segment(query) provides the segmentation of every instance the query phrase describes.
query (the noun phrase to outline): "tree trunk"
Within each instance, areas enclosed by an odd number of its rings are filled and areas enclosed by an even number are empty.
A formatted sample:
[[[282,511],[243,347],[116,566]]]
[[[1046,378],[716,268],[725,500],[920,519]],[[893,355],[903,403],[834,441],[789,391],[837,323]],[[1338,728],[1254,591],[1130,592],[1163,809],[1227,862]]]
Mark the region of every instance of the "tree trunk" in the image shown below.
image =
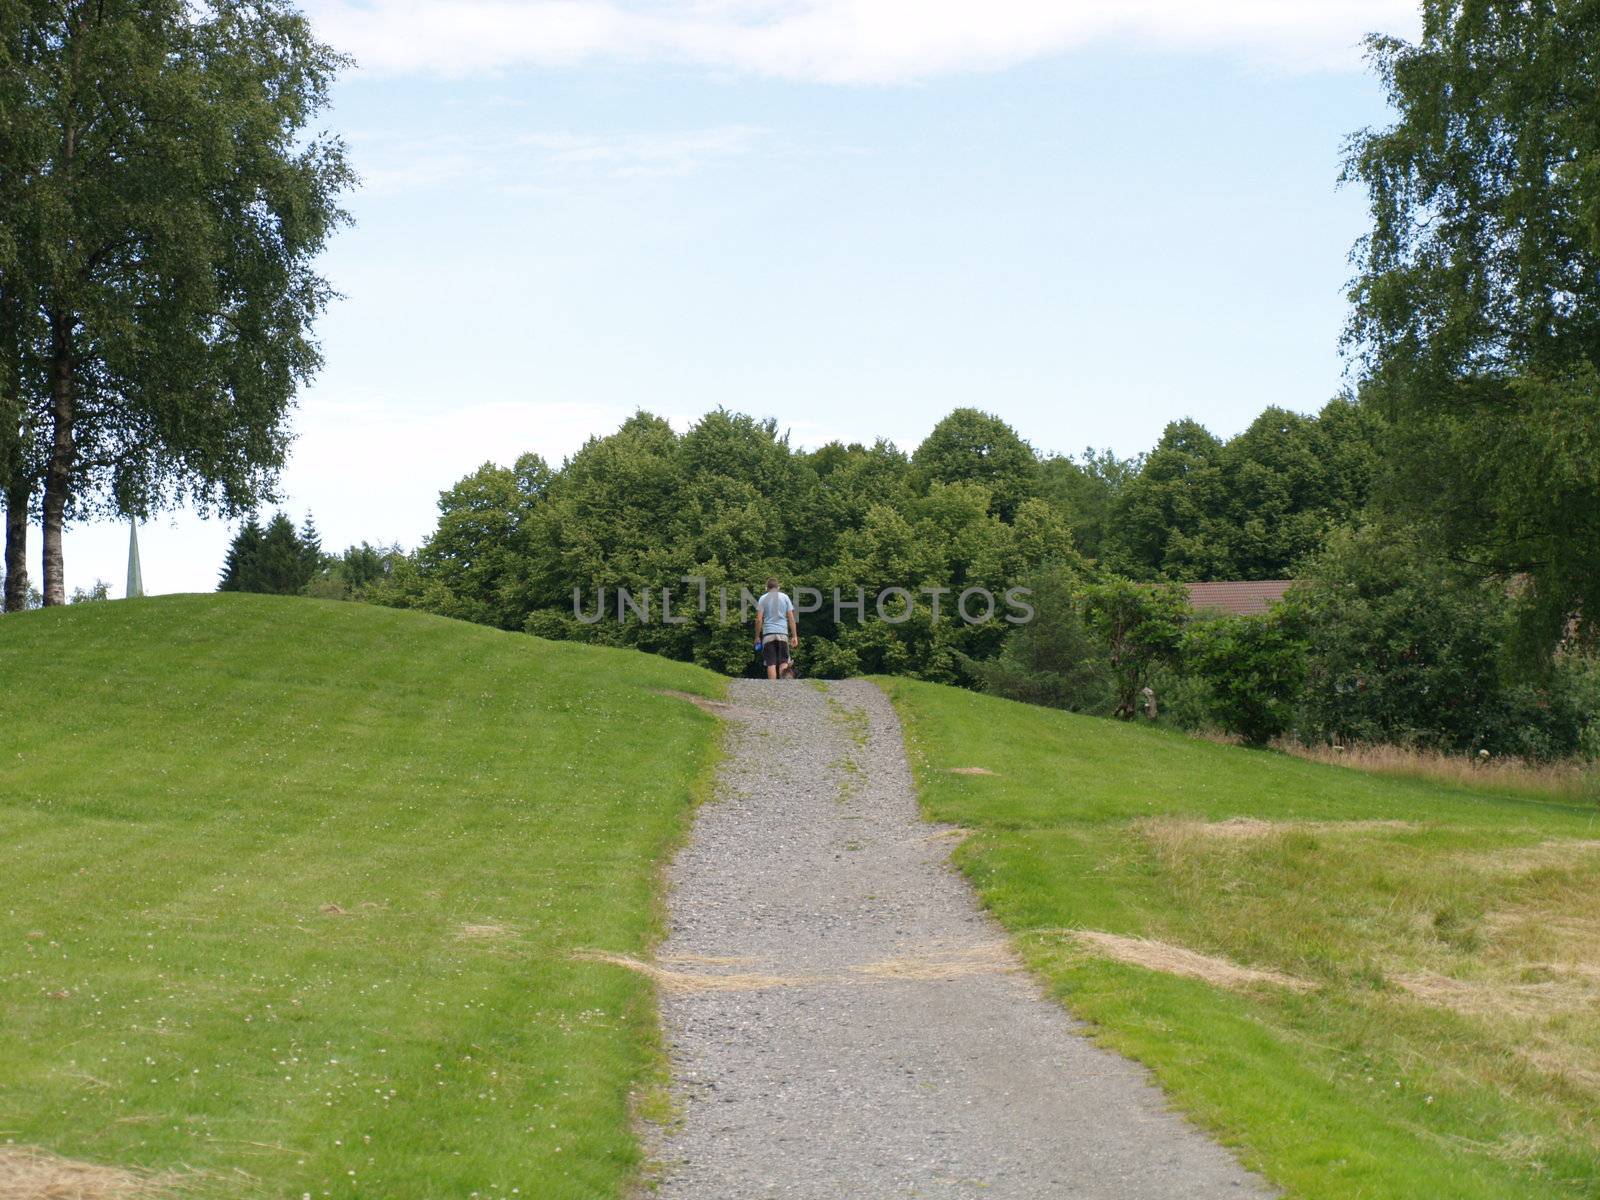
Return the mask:
[[[52,439],[43,495],[42,544],[43,602],[47,607],[66,603],[62,541],[64,517],[70,493],[75,456],[72,333],[69,319],[53,318],[52,323],[52,368],[51,401]]]
[[[76,322],[75,308],[63,299],[66,277],[56,280],[56,301],[48,315],[51,340],[50,403],[51,443],[44,478],[42,509],[42,602],[46,606],[66,604],[62,539],[65,513],[69,502],[75,459],[74,337]],[[72,38],[69,77],[65,82],[66,109],[59,167],[63,180],[63,192],[69,206],[76,206],[74,182],[77,134],[75,91],[82,50],[81,40]],[[77,28],[84,26],[81,16]]]
[[[23,396],[23,378],[19,284],[16,274],[0,279],[0,353],[4,356],[6,371],[4,400],[0,402],[0,420],[6,423],[0,430],[0,482],[3,486],[6,512],[3,597],[0,601],[0,612],[17,612],[26,607],[27,591],[26,547],[29,510],[33,487],[25,478],[31,432],[25,418],[26,402]]]
[[[31,487],[24,483],[13,483],[6,496],[6,521],[4,559],[5,568],[3,612],[19,612],[26,607],[28,584],[26,564],[26,547]]]

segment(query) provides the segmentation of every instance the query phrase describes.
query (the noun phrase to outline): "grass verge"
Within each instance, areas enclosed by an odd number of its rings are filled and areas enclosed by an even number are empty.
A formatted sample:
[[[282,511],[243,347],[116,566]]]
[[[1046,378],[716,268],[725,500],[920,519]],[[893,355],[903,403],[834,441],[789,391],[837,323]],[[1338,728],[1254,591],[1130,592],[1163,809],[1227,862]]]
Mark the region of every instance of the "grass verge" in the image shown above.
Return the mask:
[[[1148,1064],[1176,1103],[1294,1197],[1375,1200],[1595,1197],[1600,1186],[1600,827],[1594,808],[1433,782],[1397,779],[1077,716],[907,680],[883,679],[903,721],[925,815],[970,830],[953,856],[1052,993],[1094,1026],[1101,1041]]]
[[[0,826],[6,851],[0,913],[0,1141],[180,1184],[183,1196],[594,1198],[618,1193],[640,1162],[629,1126],[630,1099],[660,1073],[658,1030],[649,981],[574,950],[643,956],[659,930],[658,869],[712,771],[717,721],[660,689],[719,696],[718,676],[652,656],[557,644],[411,613],[310,601],[237,596],[169,598],[82,606],[0,618]]]

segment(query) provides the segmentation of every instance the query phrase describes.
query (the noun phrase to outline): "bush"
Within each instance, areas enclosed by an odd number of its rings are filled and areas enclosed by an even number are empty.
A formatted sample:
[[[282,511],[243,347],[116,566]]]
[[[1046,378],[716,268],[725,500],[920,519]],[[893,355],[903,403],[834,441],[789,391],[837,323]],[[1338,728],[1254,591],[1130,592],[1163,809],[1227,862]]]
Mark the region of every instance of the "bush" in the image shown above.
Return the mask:
[[[1248,745],[1264,745],[1290,729],[1305,674],[1305,647],[1292,614],[1280,609],[1263,616],[1228,616],[1191,621],[1184,633],[1181,646],[1182,660],[1190,675],[1204,682],[1209,697],[1208,714],[1217,727],[1240,736]]]
[[[852,649],[837,644],[823,637],[802,637],[801,649],[796,653],[797,668],[808,676],[830,679],[848,678],[860,673],[860,659]]]
[[[1111,685],[1112,713],[1120,719],[1132,719],[1141,706],[1142,693],[1159,667],[1174,660],[1189,611],[1187,594],[1180,584],[1140,585],[1119,577],[1085,588],[1080,599],[1083,624],[1105,653]]]
[[[1164,725],[1190,731],[1220,731],[1215,711],[1215,699],[1209,682],[1198,674],[1186,671],[1181,661],[1173,664],[1164,664],[1152,672],[1150,685],[1158,704],[1158,721]]]
[[[524,632],[534,636],[554,641],[575,640],[573,627],[579,623],[573,618],[552,610],[536,610],[528,615],[524,623]]]
[[[962,665],[988,691],[1011,699],[1079,712],[1107,713],[1112,708],[1110,667],[1106,650],[1087,629],[1080,610],[1077,576],[1065,568],[1042,573],[1029,581],[1035,613],[1034,621],[1014,629],[1008,636],[1001,654],[990,661],[965,660]]]
[[[1427,557],[1412,538],[1388,530],[1337,533],[1310,567],[1306,581],[1291,591],[1289,602],[1307,632],[1307,672],[1297,722],[1302,739],[1394,743],[1469,754],[1482,750],[1540,760],[1569,755],[1581,748],[1596,711],[1597,693],[1584,660],[1573,657],[1546,664],[1541,676],[1519,678],[1510,671],[1508,650],[1516,623],[1516,601],[1504,584],[1461,577],[1446,564]]]
[[[1578,655],[1564,655],[1557,658],[1546,677],[1540,681],[1517,683],[1506,688],[1502,703],[1501,734],[1494,751],[1536,761],[1573,757],[1595,758],[1600,748],[1596,743],[1600,730],[1600,675],[1593,659]]]
[[[74,604],[105,601],[109,599],[110,593],[110,584],[104,580],[96,579],[89,589],[75,588],[70,598],[70,603]]]

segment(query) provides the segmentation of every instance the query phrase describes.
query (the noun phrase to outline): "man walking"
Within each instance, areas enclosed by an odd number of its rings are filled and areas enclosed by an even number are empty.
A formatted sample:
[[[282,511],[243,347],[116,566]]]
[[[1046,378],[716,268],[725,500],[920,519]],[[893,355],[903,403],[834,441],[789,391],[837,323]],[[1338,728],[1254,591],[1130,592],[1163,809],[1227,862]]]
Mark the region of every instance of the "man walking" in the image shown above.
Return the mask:
[[[755,632],[769,680],[777,680],[782,672],[792,674],[790,667],[790,647],[798,648],[796,608],[791,598],[781,591],[779,580],[774,576],[766,581],[766,591],[756,603]]]

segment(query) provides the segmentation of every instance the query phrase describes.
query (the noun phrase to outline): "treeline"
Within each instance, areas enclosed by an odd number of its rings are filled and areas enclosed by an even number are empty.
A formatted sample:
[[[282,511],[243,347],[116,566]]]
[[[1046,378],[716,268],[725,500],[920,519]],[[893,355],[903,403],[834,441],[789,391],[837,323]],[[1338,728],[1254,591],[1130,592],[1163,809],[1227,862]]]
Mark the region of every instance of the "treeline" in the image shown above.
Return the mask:
[[[531,453],[507,468],[488,463],[441,495],[439,526],[412,555],[361,545],[337,559],[324,555],[311,521],[297,531],[286,515],[241,527],[224,566],[222,588],[348,596],[553,637],[638,647],[727,671],[741,670],[749,657],[745,630],[704,597],[730,596],[736,614],[741,591],[776,573],[793,592],[812,588],[828,602],[806,617],[806,667],[819,676],[885,671],[971,685],[981,681],[976,665],[997,655],[1011,625],[1001,619],[969,623],[956,609],[962,593],[974,588],[995,598],[1047,571],[1066,568],[1087,582],[1261,573],[1282,575],[1365,502],[1379,424],[1350,400],[1336,400],[1315,418],[1271,408],[1238,437],[1223,442],[1190,421],[1173,424],[1150,455],[1123,460],[1103,451],[1072,458],[1037,453],[1002,419],[970,408],[953,411],[910,456],[884,441],[796,450],[770,421],[717,410],[680,435],[659,418],[642,412],[554,468]],[[656,597],[655,620],[616,605],[624,592]],[[897,588],[893,617],[911,605],[907,620],[879,619],[876,597]],[[676,589],[677,624],[660,620],[661,590]]]
[[[1431,555],[1416,534],[1373,513],[1371,525],[1334,530],[1320,550],[1300,564],[1299,579],[1269,612],[1251,617],[1192,611],[1181,584],[1094,583],[1071,569],[1050,570],[1033,580],[1038,620],[1011,633],[998,657],[974,666],[983,688],[1012,698],[1091,714],[1146,715],[1183,728],[1229,733],[1258,746],[1286,736],[1308,744],[1382,743],[1541,760],[1600,756],[1600,672],[1594,659],[1574,643],[1532,662],[1516,653],[1528,605],[1523,590]]]
[[[1047,569],[1066,567],[1097,584],[1127,574],[1146,579],[1286,572],[1364,502],[1378,424],[1351,402],[1338,399],[1314,417],[1271,409],[1239,437],[1223,442],[1189,421],[1173,425],[1151,455],[1124,461],[1104,452],[1075,459],[1038,453],[1000,418],[969,408],[952,412],[910,456],[886,442],[795,449],[771,422],[718,410],[679,435],[662,419],[641,412],[612,434],[592,439],[559,468],[529,454],[510,467],[487,464],[441,495],[439,526],[412,555],[391,556],[381,577],[350,584],[358,598],[559,638],[632,646],[728,671],[742,670],[750,657],[746,630],[700,597],[727,594],[736,613],[741,590],[777,573],[791,590],[814,589],[826,602],[806,616],[805,665],[813,674],[835,676],[882,671],[969,685],[981,681],[975,664],[997,656],[1011,625],[1001,618],[969,623],[955,608],[962,593],[974,588],[996,599]],[[904,621],[880,619],[874,600],[887,589],[904,589],[912,607]],[[615,611],[620,590],[655,596],[657,620]],[[676,624],[659,620],[661,590],[675,588]],[[1159,540],[1149,530],[1168,513],[1176,533]],[[897,592],[892,617],[906,610]],[[834,613],[836,591],[848,611]],[[603,597],[605,617],[592,620]]]
[[[413,552],[363,545],[329,556],[309,518],[298,531],[286,515],[242,527],[231,548],[220,587],[349,598],[426,611],[552,638],[634,647],[738,674],[752,664],[740,598],[775,573],[804,606],[802,668],[817,676],[900,673],[1081,711],[1223,729],[1256,743],[1287,734],[1310,740],[1378,740],[1551,758],[1586,750],[1599,700],[1587,659],[1573,653],[1521,671],[1511,656],[1524,595],[1429,551],[1418,529],[1392,520],[1377,500],[1387,427],[1371,406],[1339,398],[1313,417],[1271,408],[1235,438],[1219,439],[1191,420],[1172,423],[1151,452],[1128,460],[1093,451],[1076,458],[1038,453],[1000,418],[970,408],[951,412],[909,456],[886,442],[794,449],[771,421],[716,410],[681,434],[644,412],[554,467],[530,453],[508,468],[488,463],[440,495],[438,528]],[[1287,603],[1265,618],[1191,614],[1183,580],[1298,578]],[[1010,591],[1025,587],[1031,620],[1019,623]]]
[[[353,599],[388,576],[395,562],[405,556],[400,547],[375,547],[367,543],[347,548],[341,556],[325,552],[313,517],[308,513],[299,529],[284,512],[278,512],[263,526],[255,516],[248,517],[233,538],[224,561],[217,590],[284,595],[305,595],[327,599]]]
[[[1230,580],[1284,578],[1321,546],[1330,528],[1355,521],[1368,505],[1379,466],[1382,423],[1375,407],[1340,399],[1329,403],[1315,418],[1271,407],[1234,438],[1222,440],[1191,419],[1172,422],[1149,454],[1123,461],[1107,452],[1087,452],[1080,459],[1052,458],[1041,464],[1042,493],[1071,515],[1080,549],[1115,570],[1139,579]]]

